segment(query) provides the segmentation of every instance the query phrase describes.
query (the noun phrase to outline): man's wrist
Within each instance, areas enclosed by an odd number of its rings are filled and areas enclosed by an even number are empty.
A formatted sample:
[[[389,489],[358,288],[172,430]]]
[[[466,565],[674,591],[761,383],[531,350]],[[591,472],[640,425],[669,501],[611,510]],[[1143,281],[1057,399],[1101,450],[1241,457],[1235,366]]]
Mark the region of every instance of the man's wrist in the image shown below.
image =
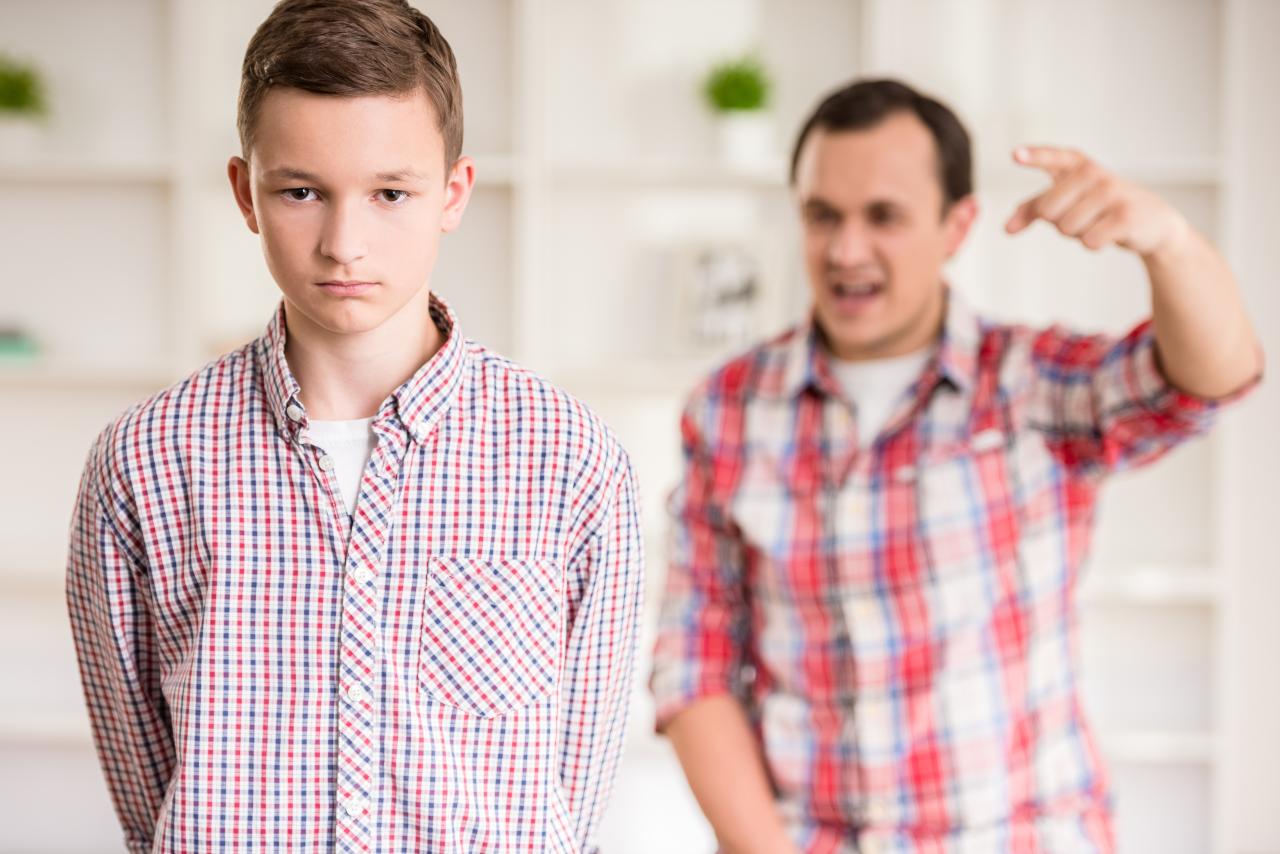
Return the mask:
[[[1181,213],[1174,211],[1172,222],[1168,232],[1162,240],[1148,252],[1140,253],[1143,262],[1150,268],[1167,268],[1183,264],[1205,249],[1205,244],[1194,229]]]

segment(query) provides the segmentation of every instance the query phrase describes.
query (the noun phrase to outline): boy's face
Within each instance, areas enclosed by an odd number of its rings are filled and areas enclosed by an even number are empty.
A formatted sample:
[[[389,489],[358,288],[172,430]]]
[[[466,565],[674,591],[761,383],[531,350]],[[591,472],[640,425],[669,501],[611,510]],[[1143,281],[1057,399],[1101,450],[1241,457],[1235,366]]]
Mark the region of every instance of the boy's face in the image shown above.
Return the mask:
[[[816,130],[805,142],[797,167],[795,190],[802,221],[805,262],[818,322],[835,356],[851,360],[882,358],[910,353],[926,347],[939,333],[945,302],[941,268],[960,246],[977,212],[972,196],[958,201],[943,215],[943,192],[938,173],[938,153],[928,128],[912,114],[893,114],[869,129],[853,131]]]
[[[428,288],[441,234],[458,226],[475,180],[471,159],[463,156],[447,171],[444,164],[444,141],[437,128],[434,108],[423,90],[401,96],[331,96],[282,87],[270,90],[261,103],[250,162],[233,156],[227,169],[238,204],[250,230],[260,235],[268,267],[290,307],[301,312],[311,324],[335,334],[356,334],[374,330]]]

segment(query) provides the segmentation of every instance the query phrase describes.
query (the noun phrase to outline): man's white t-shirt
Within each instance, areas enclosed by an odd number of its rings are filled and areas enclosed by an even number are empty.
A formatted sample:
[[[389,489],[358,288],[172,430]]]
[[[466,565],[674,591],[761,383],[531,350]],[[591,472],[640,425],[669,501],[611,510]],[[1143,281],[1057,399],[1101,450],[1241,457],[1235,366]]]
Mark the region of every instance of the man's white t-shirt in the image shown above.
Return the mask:
[[[353,515],[358,497],[363,471],[376,444],[376,438],[370,427],[374,418],[334,421],[310,421],[308,429],[311,439],[333,459],[334,469],[348,513]]]
[[[859,447],[871,447],[907,391],[921,375],[935,348],[930,347],[913,353],[890,358],[860,361],[849,361],[832,358],[830,364],[833,375],[855,408]]]

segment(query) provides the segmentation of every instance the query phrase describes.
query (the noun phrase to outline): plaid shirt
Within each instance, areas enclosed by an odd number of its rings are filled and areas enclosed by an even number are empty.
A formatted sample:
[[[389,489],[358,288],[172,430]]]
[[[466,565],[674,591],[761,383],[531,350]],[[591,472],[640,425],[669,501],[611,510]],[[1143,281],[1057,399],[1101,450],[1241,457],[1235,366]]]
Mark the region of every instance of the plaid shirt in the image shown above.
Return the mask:
[[[641,606],[642,558],[635,487],[628,458],[607,428],[579,402],[462,337],[447,307],[434,300],[431,316],[446,338],[440,351],[384,401],[372,424],[378,443],[364,471],[355,517],[347,515],[330,458],[307,437],[308,416],[284,356],[284,305],[260,338],[125,413],[101,434],[84,471],[71,531],[66,595],[95,741],[130,851],[575,852],[589,850],[615,776],[624,734]]]
[[[853,407],[843,397],[812,323],[729,362],[694,392],[682,418],[685,476],[671,500],[675,532],[651,680],[659,730],[694,699],[727,692],[742,698],[759,737],[782,815],[799,843],[809,852],[1106,851],[1113,847],[1107,772],[1081,707],[1075,652],[1075,589],[1088,548],[1097,491],[1106,473],[1147,462],[1208,427],[1216,404],[1176,391],[1161,377],[1149,322],[1120,340],[980,322],[952,290],[938,351],[870,448],[859,450]]]

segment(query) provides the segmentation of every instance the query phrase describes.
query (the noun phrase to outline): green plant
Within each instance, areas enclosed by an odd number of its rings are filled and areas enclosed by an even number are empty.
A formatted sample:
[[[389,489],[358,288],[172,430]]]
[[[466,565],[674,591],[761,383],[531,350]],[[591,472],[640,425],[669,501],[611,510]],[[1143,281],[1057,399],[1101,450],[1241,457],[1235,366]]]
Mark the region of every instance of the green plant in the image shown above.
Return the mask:
[[[42,82],[38,73],[34,67],[22,64],[0,54],[0,113],[13,113],[39,115],[44,114],[47,108]]]
[[[741,111],[751,111],[763,109],[768,103],[770,84],[766,71],[758,59],[748,56],[717,65],[711,71],[704,84],[704,93],[713,109],[718,112]]]

